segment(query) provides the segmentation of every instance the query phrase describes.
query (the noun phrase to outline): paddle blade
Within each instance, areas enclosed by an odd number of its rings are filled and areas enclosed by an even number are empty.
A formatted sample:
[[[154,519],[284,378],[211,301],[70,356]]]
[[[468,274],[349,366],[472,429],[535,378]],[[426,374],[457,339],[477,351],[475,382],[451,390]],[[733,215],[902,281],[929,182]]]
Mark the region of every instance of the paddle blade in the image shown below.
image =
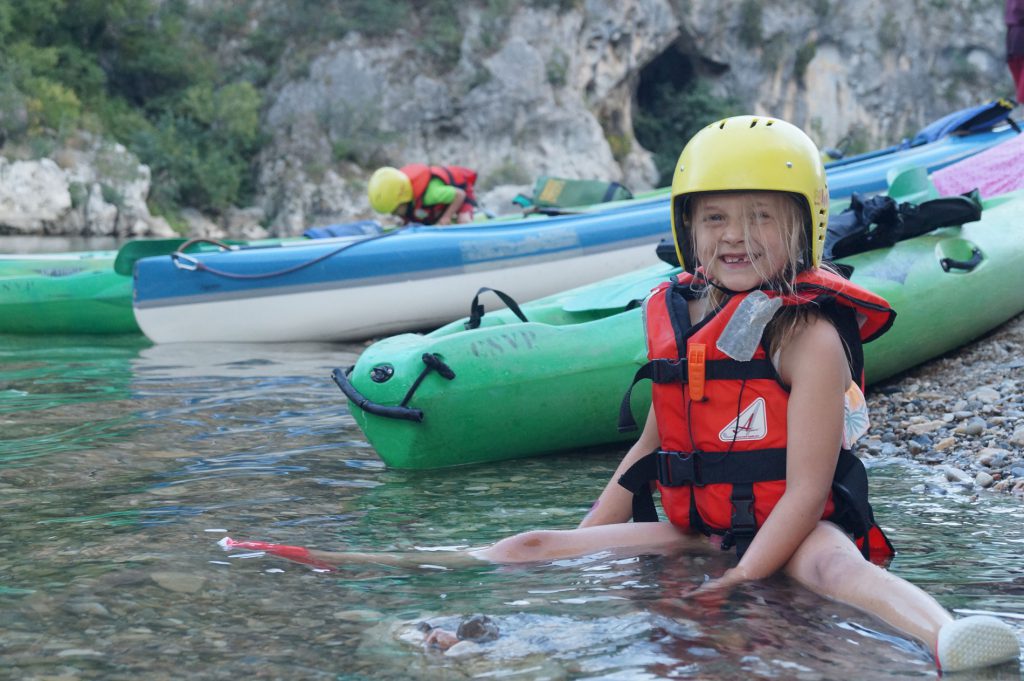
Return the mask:
[[[167,255],[174,252],[188,240],[184,238],[166,238],[164,239],[144,239],[129,241],[120,248],[114,262],[114,271],[119,274],[129,276],[133,275],[133,266],[136,261],[143,258],[162,255]]]

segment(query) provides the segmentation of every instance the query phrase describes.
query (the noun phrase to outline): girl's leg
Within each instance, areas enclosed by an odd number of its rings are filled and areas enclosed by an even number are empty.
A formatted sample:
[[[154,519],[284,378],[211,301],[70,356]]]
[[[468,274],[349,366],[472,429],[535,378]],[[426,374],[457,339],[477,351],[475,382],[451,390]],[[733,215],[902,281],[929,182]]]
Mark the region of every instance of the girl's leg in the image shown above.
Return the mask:
[[[788,575],[815,593],[853,606],[878,617],[890,625],[923,642],[930,650],[934,650],[940,628],[953,620],[952,616],[932,597],[916,586],[864,559],[855,545],[840,528],[830,522],[820,522],[783,569]]]
[[[642,549],[657,553],[670,553],[684,547],[694,547],[707,544],[702,537],[686,534],[668,522],[648,522],[644,523],[623,523],[593,526],[568,530],[541,530],[525,532],[502,540],[489,547],[469,552],[476,558],[490,562],[503,564],[554,560],[582,556],[605,550],[629,550]]]
[[[811,590],[821,595],[851,605],[877,617],[894,627],[923,642],[934,655],[937,666],[948,672],[993,665],[1016,660],[1020,653],[1020,643],[1013,629],[1004,622],[990,616],[973,616],[956,620],[933,598],[917,587],[864,559],[855,546],[837,526],[827,522],[819,522],[785,567],[786,573]]]
[[[504,539],[489,547],[458,551],[362,552],[335,552],[263,542],[246,541],[240,542],[227,538],[220,542],[225,548],[254,549],[327,569],[344,565],[371,564],[413,568],[426,565],[456,568],[477,565],[482,561],[505,564],[544,561],[577,557],[605,550],[643,550],[658,553],[670,553],[685,546],[695,548],[708,545],[704,538],[682,533],[668,522],[611,524],[566,530],[542,530],[526,532]]]

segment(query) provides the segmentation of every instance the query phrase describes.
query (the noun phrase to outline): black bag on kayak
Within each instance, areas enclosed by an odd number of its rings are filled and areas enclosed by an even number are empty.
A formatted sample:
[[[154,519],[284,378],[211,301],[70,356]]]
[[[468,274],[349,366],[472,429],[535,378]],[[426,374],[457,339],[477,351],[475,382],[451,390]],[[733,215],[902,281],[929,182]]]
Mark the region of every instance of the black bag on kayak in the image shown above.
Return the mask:
[[[889,247],[901,240],[919,236],[941,227],[957,226],[980,219],[982,208],[979,195],[976,190],[963,195],[934,199],[917,204],[899,203],[887,196],[875,196],[865,199],[858,193],[854,193],[851,198],[850,207],[837,216],[830,217],[827,230],[823,254],[826,261],[876,249]]]

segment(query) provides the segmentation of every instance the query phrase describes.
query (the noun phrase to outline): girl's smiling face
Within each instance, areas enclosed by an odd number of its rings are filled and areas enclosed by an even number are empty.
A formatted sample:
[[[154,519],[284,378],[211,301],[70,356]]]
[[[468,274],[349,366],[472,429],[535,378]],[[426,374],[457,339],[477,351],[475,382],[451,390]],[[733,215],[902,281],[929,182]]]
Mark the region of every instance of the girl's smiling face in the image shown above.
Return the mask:
[[[738,292],[753,289],[776,277],[796,260],[799,230],[794,228],[800,221],[798,206],[790,197],[778,192],[743,191],[739,192],[720,192],[695,195],[691,216],[695,253],[708,278],[720,286]]]

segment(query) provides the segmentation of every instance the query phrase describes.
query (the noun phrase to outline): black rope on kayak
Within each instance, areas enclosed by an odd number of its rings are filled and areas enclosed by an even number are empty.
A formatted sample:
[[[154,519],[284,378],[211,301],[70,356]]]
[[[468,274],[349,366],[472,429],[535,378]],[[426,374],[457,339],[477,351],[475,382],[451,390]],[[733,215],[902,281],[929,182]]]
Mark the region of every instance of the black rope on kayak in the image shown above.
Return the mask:
[[[456,377],[454,371],[435,353],[424,353],[421,358],[425,365],[422,371],[410,387],[404,398],[400,404],[401,407],[406,407],[417,389],[426,376],[432,371],[436,371],[444,378],[448,380],[452,380]]]
[[[528,322],[527,318],[520,308],[516,301],[509,295],[501,291],[487,287],[481,287],[472,300],[469,318],[463,325],[468,331],[479,327],[485,312],[484,305],[478,301],[482,293],[488,292],[492,292],[497,295],[502,302],[524,323]]]
[[[188,271],[203,271],[215,275],[231,279],[246,280],[252,280],[272,278],[289,274],[311,266],[337,255],[357,245],[377,240],[400,233],[405,228],[400,228],[393,231],[369,237],[345,244],[334,250],[303,263],[280,270],[267,273],[249,274],[233,273],[209,267],[202,262],[182,252],[183,248],[171,254],[174,264],[180,269]],[[182,260],[189,264],[182,264]]]
[[[418,423],[422,422],[424,418],[422,410],[406,407],[381,405],[370,400],[361,394],[352,384],[348,377],[355,367],[349,367],[345,369],[337,368],[332,371],[332,378],[344,395],[357,407],[366,412],[380,417],[411,421]]]

